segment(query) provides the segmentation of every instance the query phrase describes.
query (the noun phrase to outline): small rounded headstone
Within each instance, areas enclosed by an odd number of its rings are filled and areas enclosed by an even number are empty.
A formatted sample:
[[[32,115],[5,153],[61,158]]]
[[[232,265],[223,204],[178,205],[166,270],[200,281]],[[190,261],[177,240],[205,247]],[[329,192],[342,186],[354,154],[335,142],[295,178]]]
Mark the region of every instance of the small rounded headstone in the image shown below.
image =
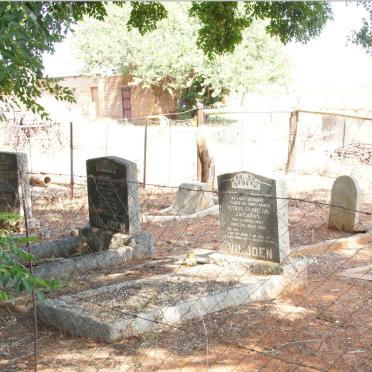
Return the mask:
[[[71,231],[71,236],[79,236],[79,229],[77,228],[72,228]]]
[[[336,179],[333,185],[331,193],[331,202],[329,220],[329,228],[349,232],[354,232],[359,222],[360,196],[361,193],[357,181],[349,176],[343,175]]]

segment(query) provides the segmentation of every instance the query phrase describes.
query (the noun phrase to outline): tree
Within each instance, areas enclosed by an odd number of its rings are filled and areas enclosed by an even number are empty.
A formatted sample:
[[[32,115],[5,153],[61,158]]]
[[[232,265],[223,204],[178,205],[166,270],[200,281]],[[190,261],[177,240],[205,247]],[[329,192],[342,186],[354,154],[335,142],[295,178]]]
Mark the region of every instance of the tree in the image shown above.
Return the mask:
[[[22,103],[26,108],[47,115],[37,101],[41,94],[41,89],[46,89],[58,99],[70,101],[74,99],[71,90],[63,87],[54,79],[49,79],[43,76],[42,53],[54,53],[54,43],[62,41],[73,28],[85,15],[103,20],[106,15],[104,2],[9,2],[0,2],[0,101],[7,101],[10,96]],[[332,18],[331,6],[326,2],[296,2],[247,2],[239,6],[238,2],[190,2],[189,17],[197,19],[200,23],[197,39],[197,45],[209,58],[231,52],[242,42],[244,32],[256,19],[267,19],[266,31],[272,36],[277,36],[284,43],[294,40],[305,42],[318,35],[328,20]],[[154,30],[157,26],[158,22],[167,17],[167,11],[163,3],[157,2],[133,3],[127,27],[138,29],[141,34]],[[365,48],[370,53],[372,44],[371,35],[371,22],[366,19],[359,31],[355,31],[352,40]],[[364,6],[371,15],[369,1],[364,1]],[[122,6],[127,3],[118,3]]]
[[[362,46],[366,51],[366,52],[372,56],[372,3],[369,1],[364,1],[357,4],[364,7],[367,12],[368,16],[367,18],[363,18],[363,23],[361,27],[358,31],[354,31],[350,40],[355,44]]]
[[[28,109],[46,115],[41,105],[36,102],[44,88],[58,99],[70,101],[74,99],[70,89],[62,87],[56,80],[43,77],[42,52],[54,53],[54,43],[62,41],[77,22],[81,21],[85,15],[102,20],[106,15],[104,2],[43,2],[0,2],[0,96],[3,101],[12,96]],[[190,16],[200,19],[201,27],[198,33],[197,45],[210,57],[232,51],[242,41],[242,32],[251,24],[253,19],[262,18],[270,18],[267,30],[271,35],[279,36],[285,42],[294,39],[305,41],[319,33],[327,19],[332,17],[328,3],[247,3],[240,10],[237,1],[227,3],[191,3]],[[168,15],[163,3],[133,3],[128,25],[129,28],[137,28],[141,34],[155,29],[158,22]]]
[[[146,87],[160,86],[172,93],[181,93],[189,98],[189,104],[194,105],[196,97],[199,100],[207,99],[211,101],[223,92],[234,92],[242,94],[253,91],[266,90],[273,85],[283,85],[287,83],[290,64],[280,41],[267,35],[265,28],[268,22],[256,21],[242,33],[243,40],[232,52],[210,58],[196,47],[198,31],[201,23],[188,16],[188,4],[166,4],[167,18],[159,21],[155,30],[142,36],[139,31],[133,29],[128,32],[117,32],[125,29],[130,20],[133,10],[128,7],[121,9],[114,5],[106,6],[107,16],[103,22],[95,19],[86,19],[78,26],[73,40],[78,57],[83,63],[85,73],[119,73],[132,75],[134,82]]]
[[[42,90],[46,90],[60,100],[75,101],[71,90],[60,85],[57,79],[45,78],[43,74],[43,65],[42,56],[44,52],[53,53],[55,43],[63,40],[72,26],[86,15],[101,19],[106,15],[103,3],[68,2],[0,2],[0,97],[1,101],[23,104],[26,108],[39,113],[43,116],[47,116],[42,106],[37,102]]]

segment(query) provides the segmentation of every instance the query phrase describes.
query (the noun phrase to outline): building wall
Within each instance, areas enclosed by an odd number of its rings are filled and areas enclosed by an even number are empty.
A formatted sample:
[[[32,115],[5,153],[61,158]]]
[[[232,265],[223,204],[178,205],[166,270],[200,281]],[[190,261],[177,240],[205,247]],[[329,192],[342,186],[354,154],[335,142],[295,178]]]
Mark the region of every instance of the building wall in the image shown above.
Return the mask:
[[[92,118],[96,116],[95,109],[95,105],[91,98],[91,93],[90,88],[93,87],[98,86],[99,77],[95,76],[72,76],[70,77],[65,77],[61,83],[63,85],[70,88],[74,91],[76,102],[74,106],[79,108],[83,117]]]
[[[82,116],[90,118],[101,118],[108,117],[114,119],[123,119],[123,114],[122,95],[121,88],[128,86],[131,88],[131,95],[132,117],[138,117],[155,114],[169,113],[175,110],[176,106],[176,98],[159,89],[153,88],[144,89],[138,86],[130,86],[130,77],[120,76],[113,76],[105,77],[98,75],[94,76],[76,76],[64,78],[62,84],[73,89],[77,103],[76,104],[81,110]],[[95,104],[92,100],[91,90],[94,87],[98,88],[98,113]]]

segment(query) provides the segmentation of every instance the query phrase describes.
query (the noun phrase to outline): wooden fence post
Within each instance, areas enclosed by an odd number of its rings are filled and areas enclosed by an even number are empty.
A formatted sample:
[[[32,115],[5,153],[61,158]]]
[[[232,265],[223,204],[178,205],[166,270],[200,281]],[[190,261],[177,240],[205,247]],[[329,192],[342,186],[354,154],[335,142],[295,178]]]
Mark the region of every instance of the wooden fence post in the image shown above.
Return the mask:
[[[196,110],[197,126],[204,124],[204,115],[203,104],[201,102],[197,102],[196,105]]]
[[[294,171],[295,167],[295,154],[296,138],[297,134],[298,118],[298,111],[293,111],[295,112],[291,112],[289,126],[289,136],[288,151],[288,155],[286,167],[286,173]]]
[[[197,128],[201,125],[205,124],[204,123],[204,118],[203,105],[201,102],[197,102],[196,105],[196,118],[197,122],[196,124]],[[197,181],[201,181],[202,177],[202,166],[199,151],[199,139],[198,141],[199,134],[198,136],[199,129],[197,129],[197,177]]]

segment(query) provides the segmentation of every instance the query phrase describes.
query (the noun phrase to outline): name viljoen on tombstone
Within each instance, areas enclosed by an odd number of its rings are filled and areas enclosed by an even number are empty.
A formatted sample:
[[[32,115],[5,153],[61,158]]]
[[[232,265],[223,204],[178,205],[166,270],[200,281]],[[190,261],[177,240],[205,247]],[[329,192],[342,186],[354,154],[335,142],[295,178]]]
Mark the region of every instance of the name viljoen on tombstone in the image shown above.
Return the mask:
[[[29,216],[31,215],[29,185],[27,170],[27,155],[23,153],[9,152],[0,152],[0,212],[10,212],[23,214],[22,198],[22,194],[24,194],[26,205],[26,209]]]
[[[139,232],[140,224],[138,193],[137,168],[135,163],[127,160],[116,157],[104,157],[100,158],[92,159],[87,160],[88,191],[89,211],[89,220],[91,226],[128,234],[135,234]]]
[[[273,262],[282,262],[289,252],[288,217],[288,212],[286,196],[286,189],[284,183],[247,172],[240,172],[236,173],[218,175],[218,182],[220,213],[220,222],[224,240],[221,250],[227,253]]]

